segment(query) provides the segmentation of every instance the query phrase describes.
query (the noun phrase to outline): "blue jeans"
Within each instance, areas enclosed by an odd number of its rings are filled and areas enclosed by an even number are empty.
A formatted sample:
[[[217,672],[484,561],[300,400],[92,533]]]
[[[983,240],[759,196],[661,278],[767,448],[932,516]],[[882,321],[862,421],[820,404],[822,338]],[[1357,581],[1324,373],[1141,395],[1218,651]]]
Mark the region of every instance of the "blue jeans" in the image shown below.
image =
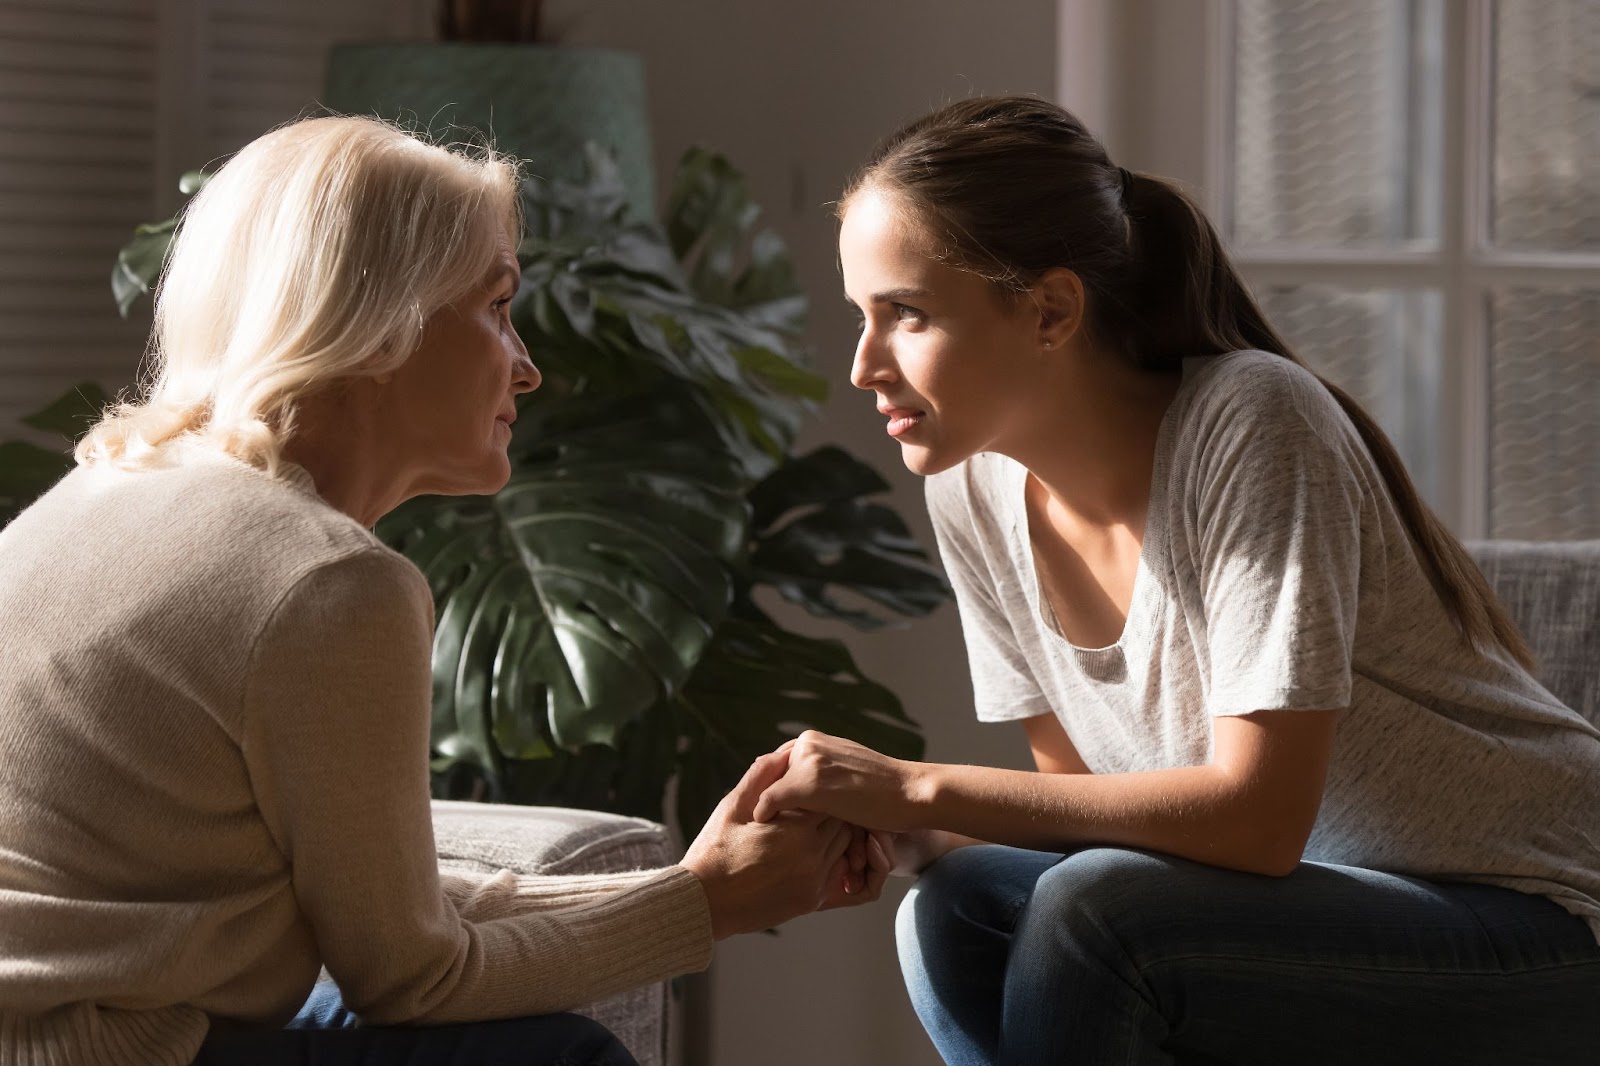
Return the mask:
[[[609,1030],[589,1019],[572,1013],[430,1027],[358,1027],[356,1017],[346,1009],[336,985],[319,983],[298,1015],[283,1030],[221,1023],[214,1025],[192,1066],[637,1066],[636,1061]]]
[[[1064,856],[997,846],[974,846],[953,851],[925,870],[896,916],[899,959],[915,1010],[939,1051],[951,1066],[1226,1064],[1472,1063],[1566,1066],[1600,1061],[1600,947],[1586,924],[1545,898],[1491,886],[1431,882],[1358,868],[1305,863],[1286,878],[1267,878],[1132,849],[1088,848]]]

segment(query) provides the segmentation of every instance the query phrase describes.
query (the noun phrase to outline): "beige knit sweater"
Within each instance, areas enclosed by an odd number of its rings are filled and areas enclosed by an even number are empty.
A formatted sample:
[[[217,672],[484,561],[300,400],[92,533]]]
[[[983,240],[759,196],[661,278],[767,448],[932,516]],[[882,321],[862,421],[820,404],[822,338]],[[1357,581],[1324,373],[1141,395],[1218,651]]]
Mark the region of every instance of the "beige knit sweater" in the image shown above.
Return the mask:
[[[681,868],[593,877],[439,877],[431,832],[428,784],[432,597],[420,571],[320,498],[303,470],[278,480],[227,456],[198,452],[171,469],[134,473],[79,467],[0,535],[0,1066],[180,1066],[196,1056],[212,1015],[278,1025],[295,1013],[325,963],[351,1007],[372,1024],[457,1022],[560,1011],[653,980],[705,968],[713,948],[706,899],[696,877]]]

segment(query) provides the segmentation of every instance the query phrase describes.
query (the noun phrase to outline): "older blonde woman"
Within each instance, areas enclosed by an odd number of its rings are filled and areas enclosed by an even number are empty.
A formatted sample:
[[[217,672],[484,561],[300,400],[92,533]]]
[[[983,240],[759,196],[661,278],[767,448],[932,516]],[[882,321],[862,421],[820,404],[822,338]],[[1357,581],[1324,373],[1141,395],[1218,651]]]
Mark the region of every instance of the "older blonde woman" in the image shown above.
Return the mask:
[[[431,597],[421,573],[368,532],[382,514],[419,493],[492,493],[506,482],[514,400],[541,380],[507,317],[517,284],[515,173],[503,160],[451,153],[372,120],[322,117],[285,127],[254,142],[224,166],[189,208],[157,300],[153,382],[142,401],[116,409],[80,443],[77,469],[0,534],[0,950],[0,1062],[149,1066],[195,1062],[629,1063],[625,1049],[591,1021],[555,1013],[623,989],[705,967],[715,939],[841,902],[851,826],[816,815],[760,826],[750,818],[756,796],[783,772],[782,756],[757,762],[676,868],[609,876],[440,878],[432,848],[428,784]],[[325,964],[345,1002],[296,1017]],[[849,899],[873,899],[887,863],[877,864]],[[359,1017],[360,1029],[304,1029]]]

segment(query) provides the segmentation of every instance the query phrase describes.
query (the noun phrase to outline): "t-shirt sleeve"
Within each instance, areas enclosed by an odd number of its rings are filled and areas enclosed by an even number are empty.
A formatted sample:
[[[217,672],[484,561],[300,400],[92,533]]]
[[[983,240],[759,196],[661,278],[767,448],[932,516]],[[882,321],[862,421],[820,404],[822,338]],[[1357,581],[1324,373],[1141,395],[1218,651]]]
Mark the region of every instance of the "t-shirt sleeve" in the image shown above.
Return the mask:
[[[1349,706],[1360,577],[1365,448],[1335,400],[1313,377],[1286,364],[1255,368],[1204,413],[1196,438],[1196,476],[1192,485],[1200,585],[1209,656],[1207,710],[1214,715],[1235,715],[1274,709],[1337,709]]]
[[[288,863],[297,905],[311,929],[324,963],[357,1013],[369,1024],[442,1023],[555,1012],[707,965],[712,946],[705,894],[692,874],[681,868],[582,878],[544,879],[511,875],[440,879],[432,832],[428,766],[431,689],[431,598],[424,577],[400,557],[376,547],[308,571],[288,590],[257,637],[246,688],[243,751],[262,817]]]
[[[962,468],[928,478],[926,495],[938,550],[956,598],[970,668],[977,719],[988,723],[1018,720],[1052,712],[1052,708],[1031,670],[1011,622],[1014,612],[1028,610],[1027,605],[1003,594],[995,577],[996,566],[1008,566],[1000,556],[1002,549],[998,529],[986,537],[979,531],[986,523],[992,525],[995,516],[974,510],[980,506],[964,480],[969,472]]]

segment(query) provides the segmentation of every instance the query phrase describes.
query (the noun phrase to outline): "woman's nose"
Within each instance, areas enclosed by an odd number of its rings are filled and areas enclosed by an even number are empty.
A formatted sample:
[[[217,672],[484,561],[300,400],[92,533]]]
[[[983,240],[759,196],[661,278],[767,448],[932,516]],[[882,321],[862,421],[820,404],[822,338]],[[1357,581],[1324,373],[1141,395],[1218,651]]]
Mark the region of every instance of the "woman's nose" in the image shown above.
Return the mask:
[[[516,334],[516,350],[512,376],[511,391],[515,394],[530,392],[538,388],[542,381],[542,375],[532,360],[520,336]]]
[[[894,379],[895,371],[892,357],[869,324],[862,330],[854,354],[850,376],[851,383],[859,389],[870,390]]]

